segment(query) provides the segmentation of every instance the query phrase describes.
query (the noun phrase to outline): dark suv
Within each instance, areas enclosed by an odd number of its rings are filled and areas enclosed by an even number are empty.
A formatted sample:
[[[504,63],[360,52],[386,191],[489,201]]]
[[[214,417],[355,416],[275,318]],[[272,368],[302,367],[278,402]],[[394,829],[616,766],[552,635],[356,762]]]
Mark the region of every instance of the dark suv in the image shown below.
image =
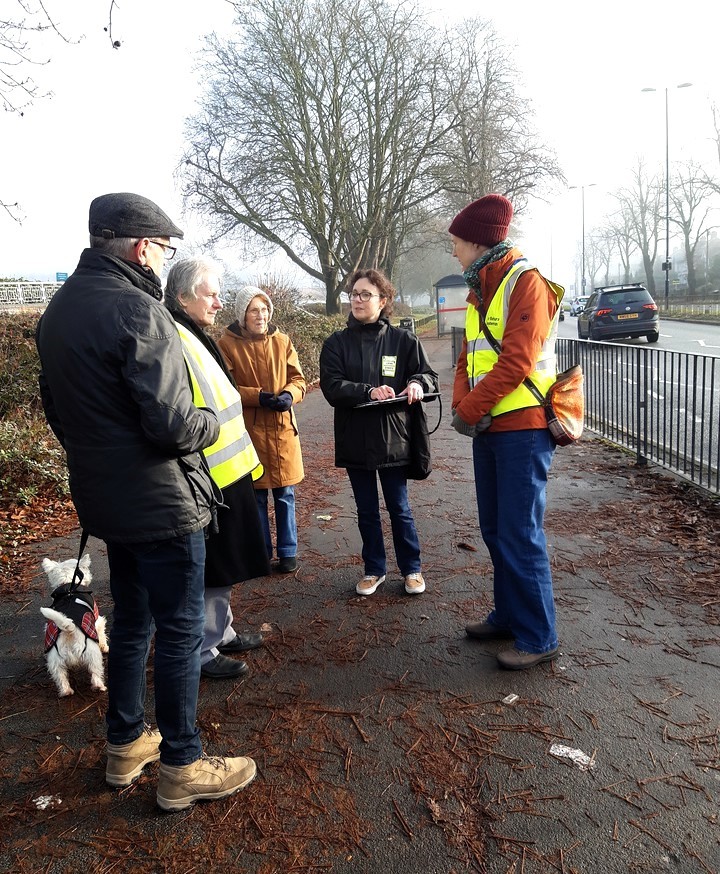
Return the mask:
[[[603,340],[617,338],[637,338],[645,335],[651,344],[659,340],[659,319],[657,305],[645,287],[640,284],[597,287],[578,316],[577,330],[579,339]]]

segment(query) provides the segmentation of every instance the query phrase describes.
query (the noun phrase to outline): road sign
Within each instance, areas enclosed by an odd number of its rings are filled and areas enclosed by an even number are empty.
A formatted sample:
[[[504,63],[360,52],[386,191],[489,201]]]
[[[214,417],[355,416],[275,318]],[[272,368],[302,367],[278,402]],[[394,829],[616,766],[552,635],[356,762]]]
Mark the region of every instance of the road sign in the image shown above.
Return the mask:
[[[68,279],[68,273],[66,272],[56,272],[56,282],[63,282]]]

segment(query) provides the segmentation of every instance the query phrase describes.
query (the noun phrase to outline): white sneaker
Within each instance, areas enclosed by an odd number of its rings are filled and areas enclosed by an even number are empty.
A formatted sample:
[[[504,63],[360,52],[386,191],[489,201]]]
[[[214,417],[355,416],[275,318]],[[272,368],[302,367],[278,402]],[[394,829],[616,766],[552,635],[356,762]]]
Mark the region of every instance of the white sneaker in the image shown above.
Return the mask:
[[[361,580],[356,587],[357,594],[362,595],[370,595],[374,593],[380,584],[381,585],[385,580],[385,575],[380,576],[366,575]]]
[[[405,590],[407,594],[414,595],[420,594],[425,591],[426,587],[424,579],[421,573],[418,572],[409,574],[405,578]]]

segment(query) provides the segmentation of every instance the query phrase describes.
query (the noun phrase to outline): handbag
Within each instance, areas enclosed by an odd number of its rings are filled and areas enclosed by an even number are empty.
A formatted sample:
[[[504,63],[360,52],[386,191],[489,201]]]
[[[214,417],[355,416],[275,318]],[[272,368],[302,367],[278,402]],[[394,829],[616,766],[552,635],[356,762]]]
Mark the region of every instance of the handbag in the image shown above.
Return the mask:
[[[408,404],[408,420],[410,460],[407,469],[407,479],[424,480],[432,473],[430,435],[439,429],[442,417],[442,401],[440,392],[427,392],[424,396],[428,401],[437,398],[439,405],[438,421],[432,431],[428,430],[427,418],[423,402]],[[377,408],[399,402],[406,402],[407,398],[403,395],[388,399],[367,401],[357,405],[354,409],[369,408]]]
[[[556,444],[560,446],[567,446],[577,441],[583,433],[584,421],[584,380],[581,365],[575,365],[561,373],[550,387],[545,398],[528,377],[523,383],[540,402],[544,409],[550,432]]]
[[[577,364],[559,374],[544,396],[528,376],[523,383],[543,407],[551,435],[558,446],[567,446],[577,441],[583,434],[585,405],[584,400],[584,380],[581,366]],[[489,331],[482,311],[478,308],[481,327],[489,343],[499,356],[501,349],[501,344]]]

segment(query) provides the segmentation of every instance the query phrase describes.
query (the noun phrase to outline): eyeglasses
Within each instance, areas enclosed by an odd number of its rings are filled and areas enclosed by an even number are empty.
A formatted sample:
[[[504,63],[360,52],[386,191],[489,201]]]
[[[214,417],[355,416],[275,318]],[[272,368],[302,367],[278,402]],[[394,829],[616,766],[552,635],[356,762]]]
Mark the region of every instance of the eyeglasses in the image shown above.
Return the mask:
[[[149,242],[162,248],[163,250],[165,260],[172,260],[176,254],[177,248],[175,247],[152,240],[149,240]]]
[[[364,302],[368,301],[375,297],[380,297],[380,295],[366,291],[362,291],[358,292],[353,291],[348,293],[348,297],[350,301],[359,299]]]

